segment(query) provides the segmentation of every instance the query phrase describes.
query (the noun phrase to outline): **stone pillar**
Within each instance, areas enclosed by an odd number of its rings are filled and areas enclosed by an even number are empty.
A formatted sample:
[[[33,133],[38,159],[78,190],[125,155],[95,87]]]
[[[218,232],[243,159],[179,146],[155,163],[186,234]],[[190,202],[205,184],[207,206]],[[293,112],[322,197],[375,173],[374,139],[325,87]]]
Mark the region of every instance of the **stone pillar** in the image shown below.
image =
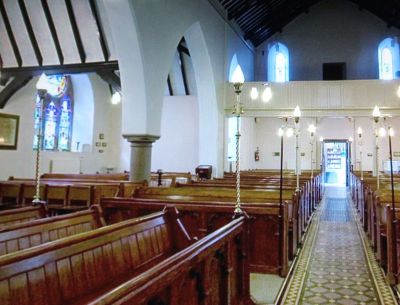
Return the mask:
[[[152,143],[159,139],[159,136],[149,135],[123,135],[124,138],[131,143],[131,150],[130,173],[130,181],[140,181],[147,180],[149,183],[150,179],[151,155]]]

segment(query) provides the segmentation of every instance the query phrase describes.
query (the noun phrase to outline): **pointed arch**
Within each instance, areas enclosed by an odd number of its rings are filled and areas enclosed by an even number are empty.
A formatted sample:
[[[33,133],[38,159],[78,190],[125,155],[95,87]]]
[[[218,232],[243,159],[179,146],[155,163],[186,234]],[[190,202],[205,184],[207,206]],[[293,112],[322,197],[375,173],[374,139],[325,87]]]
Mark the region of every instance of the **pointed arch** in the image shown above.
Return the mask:
[[[397,38],[386,38],[381,41],[378,47],[379,76],[379,79],[388,80],[393,80],[396,76],[396,72],[399,71],[400,66],[399,55],[399,44]]]
[[[275,82],[284,82],[289,81],[289,52],[287,47],[283,44],[279,42],[275,42],[269,49],[268,54],[268,81]]]
[[[200,22],[196,22],[185,32],[184,36],[188,46],[192,59],[197,87],[199,108],[199,160],[200,164],[209,164],[214,166],[214,173],[218,176],[222,174],[223,166],[223,147],[218,145],[223,137],[222,129],[219,125],[223,123],[222,111],[218,110],[218,105],[214,75],[208,48]]]

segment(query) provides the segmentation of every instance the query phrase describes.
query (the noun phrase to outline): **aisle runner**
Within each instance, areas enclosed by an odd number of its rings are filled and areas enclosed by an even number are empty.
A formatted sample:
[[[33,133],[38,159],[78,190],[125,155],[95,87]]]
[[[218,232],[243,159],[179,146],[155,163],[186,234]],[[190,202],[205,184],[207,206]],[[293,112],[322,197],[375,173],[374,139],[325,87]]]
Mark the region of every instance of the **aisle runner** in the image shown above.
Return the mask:
[[[364,244],[360,237],[359,225],[355,220],[354,211],[346,199],[344,189],[328,190],[326,196],[316,214],[312,223],[295,271],[283,304],[341,304],[345,305],[360,304],[396,304],[390,289],[385,283],[380,270],[376,263],[367,251],[369,246]],[[373,275],[370,276],[370,269]]]

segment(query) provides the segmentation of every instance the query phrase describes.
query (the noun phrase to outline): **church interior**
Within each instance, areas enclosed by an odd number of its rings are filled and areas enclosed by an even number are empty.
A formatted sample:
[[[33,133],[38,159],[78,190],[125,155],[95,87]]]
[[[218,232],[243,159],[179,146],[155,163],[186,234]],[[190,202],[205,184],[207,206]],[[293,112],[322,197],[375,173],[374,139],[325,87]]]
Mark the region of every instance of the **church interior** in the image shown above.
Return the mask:
[[[381,304],[387,305],[400,303],[400,192],[400,64],[400,3],[392,0],[146,0],[0,0],[0,305],[124,304],[153,305]]]

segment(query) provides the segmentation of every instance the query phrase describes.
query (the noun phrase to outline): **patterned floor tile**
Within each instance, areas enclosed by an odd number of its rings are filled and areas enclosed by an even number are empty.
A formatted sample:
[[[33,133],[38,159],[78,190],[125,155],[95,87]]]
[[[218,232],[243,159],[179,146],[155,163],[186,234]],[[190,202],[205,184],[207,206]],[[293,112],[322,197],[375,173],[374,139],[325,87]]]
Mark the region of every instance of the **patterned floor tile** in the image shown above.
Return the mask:
[[[384,282],[382,272],[376,265],[376,261],[368,252],[368,244],[357,220],[354,208],[342,189],[337,192],[338,196],[335,196],[335,190],[329,189],[311,224],[290,283],[284,299],[283,304],[299,304],[303,305],[310,304],[341,304],[345,305],[360,304],[372,305],[377,304],[397,304],[389,286]]]

